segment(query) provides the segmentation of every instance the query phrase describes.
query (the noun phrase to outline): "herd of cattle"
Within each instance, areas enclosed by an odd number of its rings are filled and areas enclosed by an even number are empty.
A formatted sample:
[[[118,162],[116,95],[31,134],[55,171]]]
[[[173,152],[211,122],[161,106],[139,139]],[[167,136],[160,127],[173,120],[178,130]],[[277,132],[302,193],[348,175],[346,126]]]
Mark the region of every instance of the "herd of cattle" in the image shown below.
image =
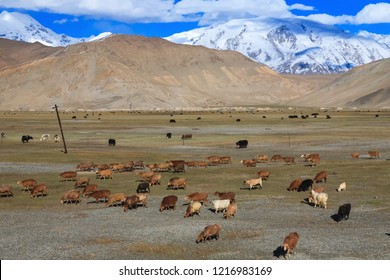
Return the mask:
[[[163,163],[146,164],[142,161],[133,161],[125,163],[105,164],[81,163],[77,165],[75,171],[66,171],[59,174],[58,181],[63,182],[69,181],[74,182],[73,188],[63,193],[60,199],[60,204],[76,204],[81,203],[81,198],[90,199],[97,203],[103,202],[107,207],[116,206],[122,206],[125,212],[140,207],[148,207],[148,201],[151,190],[155,185],[161,185],[161,173],[166,172],[185,174],[185,169],[201,167],[209,167],[224,164],[232,164],[231,156],[211,156],[201,161],[170,160]],[[286,191],[310,192],[305,200],[309,205],[326,209],[328,202],[328,193],[324,192],[324,187],[318,184],[325,184],[329,175],[328,171],[322,170],[317,173],[313,179],[304,179],[300,177],[293,179]],[[79,177],[81,171],[88,171],[95,174],[97,180],[113,179],[114,173],[125,172],[135,172],[139,177],[139,183],[134,194],[128,195],[124,193],[113,193],[108,189],[99,189],[97,183],[91,183],[91,177]],[[235,217],[238,209],[235,192],[217,192],[213,194],[216,198],[211,200],[212,210],[216,213],[223,213],[223,218],[228,219]],[[199,215],[201,208],[209,204],[209,195],[206,191],[187,194],[184,199],[188,204],[184,214],[184,218]],[[44,197],[48,195],[48,189],[46,184],[38,183],[34,178],[17,181],[22,191],[29,192],[31,198]],[[280,155],[274,155],[270,158],[266,155],[258,155],[254,159],[240,161],[246,167],[255,167],[258,163],[273,162],[283,162],[287,164],[296,164],[295,157],[284,157]],[[269,170],[259,170],[253,178],[244,180],[242,185],[246,185],[250,190],[263,188],[263,180],[268,180],[271,174]],[[213,239],[219,239],[221,224],[207,225],[198,235],[196,242],[198,243]],[[289,257],[290,253],[295,253],[299,236],[295,231],[286,236],[280,248],[283,249],[285,258]],[[179,199],[177,195],[170,194],[163,197],[160,204],[159,211],[174,210]],[[166,188],[172,190],[187,189],[187,178],[174,176],[169,179]],[[335,222],[350,218],[351,203],[345,203],[339,207],[338,212],[332,217]],[[302,154],[303,161],[318,166],[320,161],[320,154]],[[13,197],[11,185],[1,185],[0,190],[0,197]],[[368,151],[370,158],[379,158],[379,151]],[[347,189],[346,182],[342,182],[336,191],[342,192]],[[356,154],[352,154],[352,158],[357,158]]]

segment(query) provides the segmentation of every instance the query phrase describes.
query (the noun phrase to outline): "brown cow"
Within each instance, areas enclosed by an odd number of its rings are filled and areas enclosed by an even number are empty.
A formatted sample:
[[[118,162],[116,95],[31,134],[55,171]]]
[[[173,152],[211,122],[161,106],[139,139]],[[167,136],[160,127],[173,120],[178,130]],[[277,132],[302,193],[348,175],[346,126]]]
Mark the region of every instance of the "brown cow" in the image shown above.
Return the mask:
[[[228,163],[232,164],[232,161],[230,156],[223,156],[221,157],[220,158],[220,163],[223,164],[230,164]]]
[[[160,206],[160,212],[165,211],[163,210],[168,210],[170,209],[175,210],[176,205],[178,198],[177,196],[173,195],[168,195],[163,198],[161,203]]]
[[[355,152],[351,154],[351,157],[354,159],[358,159],[360,156],[360,154],[356,152]]]
[[[30,195],[31,198],[37,197],[39,192],[42,196],[46,195],[46,196],[48,195],[47,191],[47,187],[46,185],[42,183],[43,184],[38,184],[34,186],[31,190]]]
[[[97,166],[95,164],[91,163],[81,163],[77,165],[76,170],[77,171],[90,171],[95,170],[93,169]]]
[[[196,238],[196,243],[205,242],[208,240],[212,240],[210,239],[213,238],[218,239],[220,234],[221,229],[221,225],[217,224],[213,224],[215,225],[209,225],[204,228],[198,235],[197,240]]]
[[[241,160],[240,163],[241,163],[246,167],[256,167],[257,161],[256,159],[251,159],[247,160]]]
[[[80,202],[80,191],[78,190],[72,190],[65,193],[64,193],[60,200],[62,204],[67,203],[67,204],[75,202],[74,203],[76,204]]]
[[[233,203],[230,203],[228,207],[227,206],[226,211],[224,215],[224,218],[227,219],[234,217],[235,217],[235,216],[237,212],[237,205],[234,201]]]
[[[91,197],[95,199],[96,201],[97,204],[101,198],[102,200],[103,198],[104,203],[105,202],[109,199],[111,192],[110,190],[97,190],[93,192],[85,195],[87,198]]]
[[[277,154],[278,155],[274,155],[272,156],[270,161],[275,161],[273,162],[280,161],[282,158],[282,156]]]
[[[368,155],[370,156],[370,159],[377,158],[379,158],[379,153],[380,155],[379,151],[368,151]]]
[[[24,180],[18,181],[17,183],[22,189],[20,190],[25,191],[31,191],[31,190],[37,183],[38,182],[34,179],[26,179]]]
[[[145,208],[147,207],[148,199],[148,195],[143,193],[139,193],[141,194],[134,194],[138,197],[139,201],[138,200],[137,205],[140,204]]]
[[[248,179],[243,181],[243,185],[247,184],[249,186],[249,190],[250,190],[256,186],[259,186],[261,190],[262,188],[262,179],[260,178],[255,178],[251,179]]]
[[[201,202],[206,205],[208,196],[209,195],[205,192],[196,192],[185,196],[185,200],[188,201],[190,201],[190,203],[195,202]]]
[[[60,173],[58,178],[60,182],[61,181],[76,181],[77,173],[78,172],[72,171],[68,171]]]
[[[149,179],[149,181],[148,181],[150,186],[156,185],[158,185],[156,184],[161,185],[161,181],[160,181],[162,176],[160,175],[162,174],[156,173],[152,175]]]
[[[7,185],[1,185],[0,188],[0,197],[5,196],[13,196],[13,194],[11,186]]]
[[[113,171],[110,169],[104,169],[106,170],[101,170],[97,171],[97,179],[112,179]]]
[[[124,211],[126,212],[130,209],[137,208],[137,205],[139,202],[140,201],[138,196],[136,195],[129,195],[124,202]]]
[[[301,178],[297,178],[291,182],[289,187],[286,189],[289,191],[298,191],[299,188],[303,181]]]
[[[317,183],[322,182],[323,179],[326,184],[328,173],[327,171],[321,171],[317,173],[313,180],[313,181]]]
[[[269,158],[267,155],[257,155],[257,158],[256,158],[259,163],[263,163],[268,162]]]
[[[189,204],[185,212],[184,217],[185,218],[194,216],[195,214],[199,215],[200,210],[202,206],[203,205],[199,202],[195,201]]]
[[[127,196],[123,193],[116,193],[112,195],[111,195],[106,203],[107,206],[109,207],[113,206],[122,205],[127,198]]]
[[[299,236],[297,232],[291,232],[285,237],[283,242],[281,246],[285,252],[286,252],[284,256],[285,258],[289,258],[291,251],[294,255],[296,253],[297,243],[298,245]]]
[[[172,189],[185,189],[186,187],[187,182],[185,178],[174,177],[170,179],[167,185],[167,188]]]
[[[292,164],[296,164],[295,159],[294,157],[282,157],[283,161],[287,164],[289,165]]]
[[[256,173],[258,177],[263,179],[264,180],[268,180],[270,173],[270,171],[268,170],[261,170],[263,171],[256,172]]]
[[[236,193],[234,192],[219,192],[217,191],[213,194],[215,195],[221,200],[229,199],[231,202],[235,201],[235,199]]]
[[[154,175],[154,171],[150,170],[151,171],[146,171],[137,173],[141,178],[143,180],[147,181]]]
[[[219,165],[221,162],[221,157],[219,156],[209,156],[208,158],[207,156],[208,164],[208,165],[212,166]]]
[[[82,177],[78,179],[77,180],[75,184],[75,188],[82,187],[84,187],[89,184],[90,180],[90,178],[86,177]]]
[[[83,197],[95,191],[96,191],[98,186],[96,184],[93,184],[85,186],[82,192],[82,195]]]

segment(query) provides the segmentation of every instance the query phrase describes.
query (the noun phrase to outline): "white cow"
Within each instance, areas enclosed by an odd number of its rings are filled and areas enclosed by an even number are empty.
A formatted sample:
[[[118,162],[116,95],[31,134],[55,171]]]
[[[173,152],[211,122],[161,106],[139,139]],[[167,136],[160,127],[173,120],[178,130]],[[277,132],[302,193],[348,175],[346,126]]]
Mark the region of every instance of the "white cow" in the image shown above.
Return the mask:
[[[40,137],[40,141],[46,141],[50,140],[50,134],[42,134],[41,139]]]
[[[54,143],[59,143],[60,141],[60,137],[58,135],[54,135],[53,139]]]
[[[337,190],[338,192],[343,191],[347,190],[346,189],[346,182],[343,182],[343,184],[342,182]]]
[[[230,199],[227,199],[223,200],[213,200],[212,203],[216,214],[217,213],[218,213],[222,211],[227,210],[225,209],[229,206],[230,202]]]
[[[326,209],[327,208],[328,194],[323,192],[319,193],[318,193],[313,190],[311,190],[311,195],[309,198],[309,202],[314,203],[314,207],[318,207],[316,206],[322,207]]]

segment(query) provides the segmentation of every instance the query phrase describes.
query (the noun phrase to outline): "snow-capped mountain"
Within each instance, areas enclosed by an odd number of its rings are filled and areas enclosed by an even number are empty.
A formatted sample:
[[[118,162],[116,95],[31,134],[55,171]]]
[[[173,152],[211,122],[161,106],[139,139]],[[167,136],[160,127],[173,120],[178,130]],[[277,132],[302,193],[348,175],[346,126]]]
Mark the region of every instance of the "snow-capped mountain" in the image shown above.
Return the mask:
[[[111,33],[107,32],[88,38],[75,38],[62,34],[58,34],[43,26],[37,21],[28,15],[16,12],[10,12],[4,11],[0,13],[0,38],[4,38],[12,40],[23,41],[32,43],[37,42],[47,46],[66,46],[72,44],[97,40],[111,35]]]
[[[380,43],[371,36],[356,36],[335,27],[301,19],[254,18],[250,19],[233,20],[220,24],[175,34],[164,39],[181,44],[200,45],[210,48],[225,50],[233,50],[238,51],[254,60],[265,64],[280,73],[309,74],[323,74],[344,72],[354,67],[374,61],[390,57],[390,47],[384,43]]]

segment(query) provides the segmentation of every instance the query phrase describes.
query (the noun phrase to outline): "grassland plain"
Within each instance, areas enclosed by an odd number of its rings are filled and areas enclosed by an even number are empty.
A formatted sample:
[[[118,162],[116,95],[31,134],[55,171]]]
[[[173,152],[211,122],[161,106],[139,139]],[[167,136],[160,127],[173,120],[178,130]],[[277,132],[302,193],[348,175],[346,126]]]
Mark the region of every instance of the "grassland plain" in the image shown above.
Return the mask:
[[[60,114],[68,152],[63,154],[63,143],[39,142],[42,133],[60,134],[55,112],[0,112],[0,131],[6,133],[0,144],[0,183],[13,186],[14,197],[0,197],[1,220],[0,259],[7,259],[206,259],[261,259],[274,260],[283,259],[277,250],[285,235],[296,230],[300,236],[297,254],[291,258],[299,260],[343,259],[388,260],[390,248],[390,188],[390,141],[390,111],[334,111],[322,112],[312,109],[293,109],[279,108],[258,110],[249,108],[234,109],[227,108],[219,111],[197,112],[172,111],[162,112],[70,112]],[[162,185],[152,186],[148,207],[124,212],[122,207],[109,207],[86,198],[76,205],[62,205],[59,201],[63,192],[74,188],[74,182],[58,182],[58,174],[63,171],[74,170],[80,162],[109,163],[142,160],[146,163],[164,162],[171,159],[204,160],[210,155],[231,156],[232,164],[187,169],[184,174],[162,173]],[[206,191],[212,201],[214,191],[233,191],[237,193],[238,215],[229,221],[210,210],[211,204],[204,205],[199,216],[183,218],[186,207],[185,195],[197,191]],[[319,170],[328,170],[329,176],[327,183],[320,183],[329,195],[328,209],[316,208],[304,202],[308,192],[290,192],[286,190],[292,180],[299,177],[312,179]],[[135,193],[139,178],[138,171],[121,173],[114,173],[113,180],[96,180],[94,173],[82,172],[78,176],[87,176],[102,189],[109,189],[113,192]],[[294,156],[298,164],[288,166],[280,162],[258,163],[256,167],[243,167],[239,160],[253,158],[260,154]],[[17,180],[32,178],[47,184],[49,195],[32,199],[16,185]],[[207,224],[222,224],[221,239],[199,244],[194,243],[197,235]],[[244,179],[255,178],[255,172],[266,169],[271,171],[270,179],[263,182],[263,189],[248,190],[242,184]],[[351,219],[337,223],[331,218],[340,205],[348,202],[352,204]],[[158,212],[162,196],[175,193],[179,198],[176,210]],[[188,186],[185,190],[166,190],[167,181],[175,175],[187,178]],[[311,167],[299,157],[305,153],[321,153],[321,166]],[[250,142],[247,149],[237,149],[234,142],[245,138]],[[380,159],[368,159],[368,150],[380,150]],[[20,140],[23,134],[33,135],[34,140],[24,144]],[[336,192],[338,185],[344,181],[348,184],[346,192]],[[181,134],[193,133],[193,139],[182,141]],[[116,138],[116,147],[108,146],[107,138]],[[362,156],[355,160],[349,155],[358,151]],[[171,140],[164,137],[167,132],[173,133]],[[289,119],[288,115],[299,115],[298,119]],[[311,113],[320,113],[316,118]],[[305,120],[300,115],[309,115]]]

